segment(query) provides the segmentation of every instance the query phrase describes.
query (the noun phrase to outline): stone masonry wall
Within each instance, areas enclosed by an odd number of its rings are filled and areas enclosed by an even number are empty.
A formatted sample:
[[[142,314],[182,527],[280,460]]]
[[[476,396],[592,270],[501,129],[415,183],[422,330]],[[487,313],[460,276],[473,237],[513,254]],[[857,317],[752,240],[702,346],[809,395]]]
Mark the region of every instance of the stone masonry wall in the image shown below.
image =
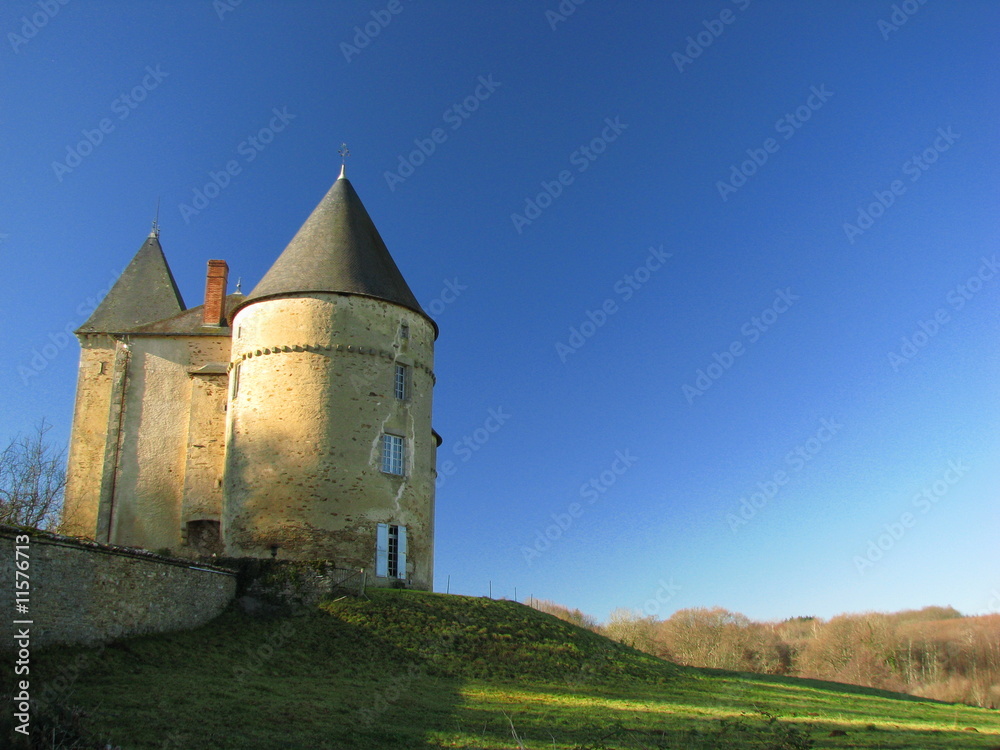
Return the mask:
[[[218,616],[235,597],[236,577],[233,571],[155,555],[143,551],[97,544],[52,534],[0,525],[0,591],[4,592],[0,615],[0,651],[13,649],[14,619],[32,619],[32,648],[61,644],[97,645],[133,635],[195,628]],[[16,535],[26,533],[30,536],[28,554],[30,587],[28,615],[14,613]]]

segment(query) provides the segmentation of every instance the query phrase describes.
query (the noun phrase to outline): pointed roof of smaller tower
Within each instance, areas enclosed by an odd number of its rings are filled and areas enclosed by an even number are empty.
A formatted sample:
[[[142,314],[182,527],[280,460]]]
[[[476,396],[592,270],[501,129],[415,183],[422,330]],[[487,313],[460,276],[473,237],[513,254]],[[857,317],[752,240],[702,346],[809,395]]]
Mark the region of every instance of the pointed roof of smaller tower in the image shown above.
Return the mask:
[[[410,309],[429,319],[436,331],[437,327],[420,305],[408,286],[363,204],[342,169],[341,174],[263,278],[239,307],[261,299],[298,293],[319,292],[351,294],[381,299]]]
[[[87,321],[78,329],[77,333],[105,333],[126,332],[146,324],[176,315],[185,309],[183,301],[160,245],[158,228],[154,224],[154,228],[124,271]]]

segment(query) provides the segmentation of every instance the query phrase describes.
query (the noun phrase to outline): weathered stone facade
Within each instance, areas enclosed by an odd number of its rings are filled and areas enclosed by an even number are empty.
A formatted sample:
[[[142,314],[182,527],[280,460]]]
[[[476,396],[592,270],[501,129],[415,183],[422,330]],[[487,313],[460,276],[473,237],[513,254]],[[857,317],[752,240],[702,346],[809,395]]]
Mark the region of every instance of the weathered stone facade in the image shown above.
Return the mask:
[[[298,559],[332,559],[340,566],[372,568],[373,530],[378,523],[400,524],[408,528],[408,579],[420,589],[432,586],[434,475],[436,444],[431,425],[431,403],[434,329],[425,318],[410,310],[372,298],[313,293],[303,297],[276,297],[243,307],[234,317],[233,368],[239,370],[231,390],[225,492],[226,555],[264,557],[275,547]],[[402,477],[382,472],[382,434],[401,435],[405,440],[406,472]],[[397,398],[394,389],[397,364],[407,367],[406,398]],[[408,327],[408,338],[401,338],[402,326]]]
[[[406,584],[429,590],[433,584],[434,495],[437,436],[432,430],[433,348],[438,329],[412,295],[353,188],[342,175],[252,293],[226,295],[227,264],[210,260],[205,305],[185,310],[154,231],[90,320],[78,332],[82,348],[66,498],[67,532],[107,542],[195,558],[210,555],[332,561],[338,566],[368,569],[370,585]],[[387,439],[398,460],[386,468]]]
[[[220,614],[235,597],[237,576],[232,571],[165,558],[140,551],[101,545],[31,530],[27,554],[30,589],[28,616],[32,622],[31,641],[33,647],[66,644],[99,645],[125,636],[190,629],[204,624]],[[0,557],[0,587],[9,592],[15,590],[15,538],[26,531],[0,525],[0,542],[6,550]],[[13,648],[14,620],[26,617],[12,613],[14,598],[10,595],[0,625],[0,651]]]

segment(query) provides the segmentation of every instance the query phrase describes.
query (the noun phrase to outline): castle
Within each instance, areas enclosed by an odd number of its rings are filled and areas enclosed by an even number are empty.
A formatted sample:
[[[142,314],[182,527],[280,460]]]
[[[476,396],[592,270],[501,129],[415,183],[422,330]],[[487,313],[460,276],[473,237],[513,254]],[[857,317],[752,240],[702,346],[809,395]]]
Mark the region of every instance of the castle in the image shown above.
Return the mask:
[[[156,226],[92,316],[77,330],[81,351],[65,498],[65,532],[107,543],[159,551],[182,557],[246,557],[332,561],[339,567],[366,568],[371,584],[432,589],[436,451],[441,439],[432,429],[433,350],[438,328],[412,294],[344,171],[250,294],[227,294],[228,263],[209,259],[204,305],[186,309],[165,258]]]

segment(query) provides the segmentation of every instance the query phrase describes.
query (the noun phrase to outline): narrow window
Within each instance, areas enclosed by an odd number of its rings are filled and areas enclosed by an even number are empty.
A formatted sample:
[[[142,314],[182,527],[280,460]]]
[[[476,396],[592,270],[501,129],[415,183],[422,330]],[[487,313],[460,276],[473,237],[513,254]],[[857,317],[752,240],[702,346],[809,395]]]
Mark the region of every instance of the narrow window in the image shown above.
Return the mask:
[[[404,438],[400,436],[388,434],[382,435],[382,464],[381,468],[382,472],[402,476],[405,469]]]
[[[230,400],[235,399],[238,393],[239,388],[240,370],[241,362],[237,361],[230,372]]]
[[[377,524],[376,547],[376,576],[402,579],[406,579],[406,563],[407,541],[406,526],[383,524]]]
[[[408,397],[408,366],[396,363],[395,368],[395,375],[394,386],[396,399],[405,401]]]
[[[409,326],[406,324],[401,324],[399,330],[400,334],[400,338],[405,340],[409,338]]]

